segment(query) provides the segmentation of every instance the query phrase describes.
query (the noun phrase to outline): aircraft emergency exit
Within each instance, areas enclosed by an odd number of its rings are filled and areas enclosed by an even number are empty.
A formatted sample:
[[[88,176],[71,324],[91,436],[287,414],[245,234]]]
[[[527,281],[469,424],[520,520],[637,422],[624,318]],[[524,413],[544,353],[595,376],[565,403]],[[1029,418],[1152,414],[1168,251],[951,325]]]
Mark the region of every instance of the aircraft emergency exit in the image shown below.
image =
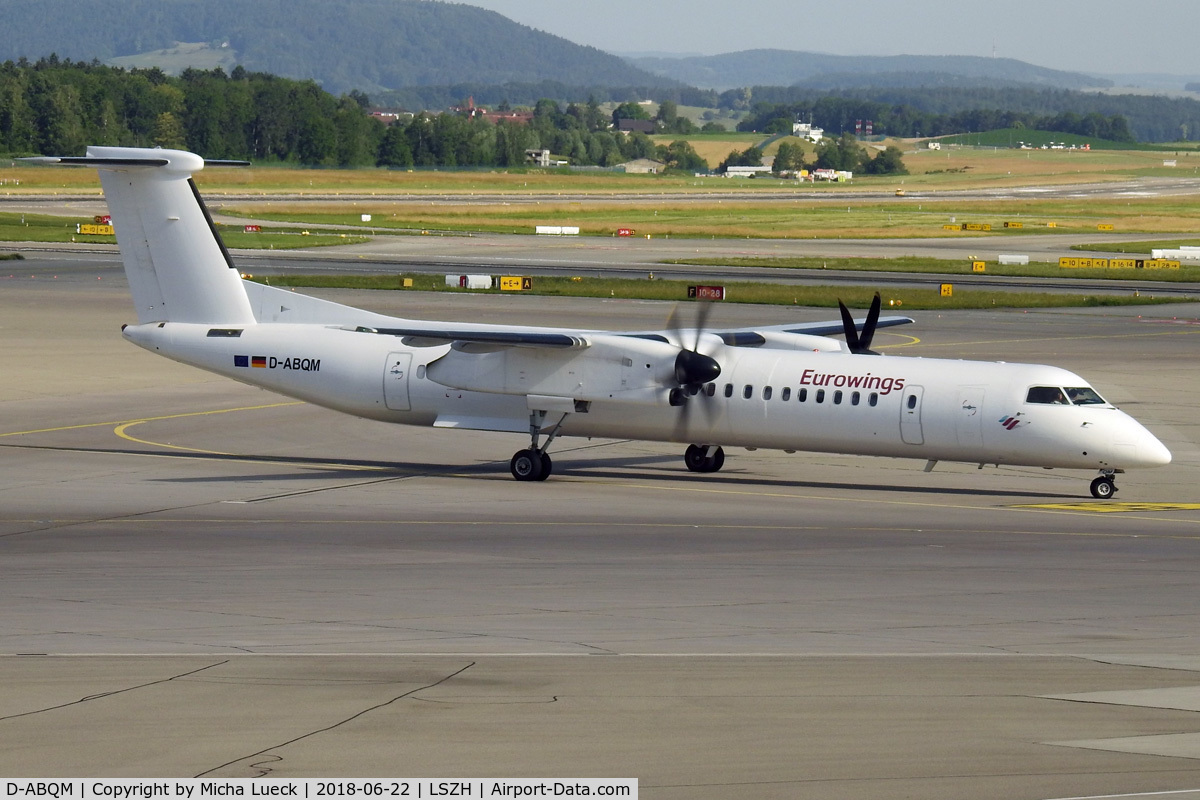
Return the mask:
[[[1090,491],[1098,499],[1113,496],[1115,475],[1130,468],[1166,465],[1172,458],[1167,448],[1137,421],[1104,400],[1083,378],[1054,366],[885,356],[870,351],[876,329],[913,322],[908,317],[881,316],[878,294],[866,318],[854,320],[843,305],[838,321],[735,329],[708,328],[704,304],[690,327],[673,318],[664,330],[629,332],[424,321],[390,317],[246,281],[233,264],[191,177],[207,163],[194,153],[157,149],[89,147],[87,157],[33,158],[37,162],[98,168],[137,312],[137,323],[123,326],[124,338],[150,351],[239,381],[353,415],[400,424],[522,433],[530,442],[510,459],[511,474],[519,481],[545,480],[552,472],[549,446],[559,436],[625,438],[686,444],[686,468],[701,473],[720,470],[728,446],[925,459],[929,470],[938,461],[1098,470]]]

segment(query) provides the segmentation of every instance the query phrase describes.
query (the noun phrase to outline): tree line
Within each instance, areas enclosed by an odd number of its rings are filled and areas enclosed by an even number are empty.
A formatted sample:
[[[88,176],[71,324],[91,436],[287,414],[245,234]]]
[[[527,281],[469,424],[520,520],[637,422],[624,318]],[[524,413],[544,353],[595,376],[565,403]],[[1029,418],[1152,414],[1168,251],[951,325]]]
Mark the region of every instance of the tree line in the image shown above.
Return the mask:
[[[890,145],[872,157],[852,134],[843,134],[838,137],[824,138],[816,147],[812,159],[808,158],[803,145],[786,141],[780,142],[772,166],[772,172],[777,175],[796,174],[803,170],[826,169],[873,175],[903,175],[909,173],[902,160],[902,150]],[[755,166],[762,163],[763,151],[757,147],[750,147],[743,151],[733,151],[718,167],[718,171],[724,173],[729,166]]]
[[[423,113],[389,126],[367,113],[370,98],[357,91],[336,98],[311,81],[298,81],[236,68],[231,71],[190,69],[173,78],[156,68],[131,70],[49,57],[35,63],[7,61],[0,66],[0,153],[78,155],[90,144],[189,149],[206,157],[301,163],[306,165],[415,167],[520,166],[526,162],[526,149],[546,149],[579,165],[611,166],[640,157],[656,158],[675,168],[702,170],[708,167],[684,141],[658,147],[644,134],[623,135],[609,130],[612,120],[595,99],[562,107],[554,100],[538,100],[529,125],[506,121],[495,123],[456,113]],[[681,122],[670,106],[662,130],[679,129]]]
[[[1200,141],[1200,100],[1154,95],[1114,94],[1022,86],[961,86],[816,89],[810,87],[752,86],[720,91],[690,87],[632,87],[590,86],[584,89],[551,80],[534,83],[476,84],[415,87],[375,97],[380,103],[419,108],[446,107],[469,95],[487,106],[503,102],[530,105],[540,98],[568,99],[591,95],[601,102],[634,103],[644,100],[752,113],[757,118],[766,107],[793,106],[806,122],[812,110],[814,123],[834,134],[853,131],[855,120],[873,120],[876,132],[897,136],[928,136],[978,132],[1006,126],[1005,122],[1036,118],[1057,125],[1073,125],[1087,136],[1098,136],[1097,115],[1105,120],[1122,117],[1128,132],[1139,142]],[[763,132],[773,116],[751,124]],[[1107,133],[1124,135],[1119,126]],[[1073,121],[1087,119],[1082,128]]]

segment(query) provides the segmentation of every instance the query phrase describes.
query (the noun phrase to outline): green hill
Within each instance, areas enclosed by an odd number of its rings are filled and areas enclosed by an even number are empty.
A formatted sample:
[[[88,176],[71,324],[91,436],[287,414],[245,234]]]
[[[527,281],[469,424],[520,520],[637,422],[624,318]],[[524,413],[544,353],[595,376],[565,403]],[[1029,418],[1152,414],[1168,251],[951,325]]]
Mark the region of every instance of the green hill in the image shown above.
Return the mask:
[[[801,85],[823,88],[849,86],[904,86],[973,85],[980,86],[1025,85],[1071,89],[1110,87],[1113,82],[1077,73],[1048,69],[1013,59],[966,56],[849,56],[771,49],[757,49],[710,56],[629,58],[630,62],[646,70],[695,86],[720,90],[746,86],[784,86]]]
[[[38,59],[54,53],[63,58],[179,70],[189,65],[207,69],[217,62],[298,79],[313,79],[335,94],[357,89],[368,92],[415,86],[555,80],[569,85],[655,86],[674,85],[674,80],[652,75],[615,56],[516,23],[496,13],[465,5],[417,0],[233,0],[112,0],[94,8],[72,0],[0,0],[6,32],[0,39],[0,60]]]

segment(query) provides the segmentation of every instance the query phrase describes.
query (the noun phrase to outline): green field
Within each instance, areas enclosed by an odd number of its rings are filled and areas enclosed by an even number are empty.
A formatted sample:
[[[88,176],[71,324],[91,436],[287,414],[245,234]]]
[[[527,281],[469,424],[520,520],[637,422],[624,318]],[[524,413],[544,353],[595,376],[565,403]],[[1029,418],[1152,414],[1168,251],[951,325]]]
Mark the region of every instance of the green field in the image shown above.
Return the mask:
[[[903,310],[1077,307],[1156,304],[1186,302],[1177,297],[1157,298],[1133,293],[1088,295],[1052,294],[1033,292],[1023,293],[956,289],[952,297],[941,297],[938,285],[925,289],[888,289],[883,297],[884,310],[900,314]],[[618,298],[686,302],[688,282],[667,280],[539,277],[534,279],[532,294],[549,296]],[[866,287],[840,286],[794,286],[748,282],[726,282],[727,299],[723,302],[836,308],[839,299],[852,308],[867,308],[876,290]],[[469,290],[446,287],[442,275],[398,274],[383,276],[316,276],[294,275],[254,278],[259,282],[277,286],[503,294],[497,290]],[[413,280],[412,288],[403,288],[405,278]]]
[[[1151,144],[1132,142],[1119,142],[1062,132],[1009,128],[976,133],[959,134],[937,138],[943,145],[954,144],[969,146],[1016,148],[1022,142],[1034,148],[1059,143],[1069,148],[1073,145],[1077,148],[1088,145],[1094,150],[1105,150],[1173,152],[1179,149],[1180,145],[1162,144]]]
[[[318,225],[350,225],[366,228],[359,220],[362,213],[372,214],[371,230],[398,230],[477,231],[532,234],[536,225],[568,225],[580,227],[583,235],[614,236],[619,228],[632,228],[640,235],[698,238],[891,238],[1062,235],[1097,232],[1097,224],[1113,225],[1116,233],[1200,233],[1200,206],[1186,197],[1123,199],[972,201],[900,197],[848,199],[845,205],[816,201],[799,195],[768,202],[727,200],[711,201],[605,202],[599,199],[573,203],[551,200],[509,204],[473,204],[433,201],[423,204],[360,200],[350,207],[345,203],[312,203],[231,204],[221,211],[228,215]],[[985,223],[993,226],[990,233],[943,229],[952,223]],[[1019,222],[1025,227],[1005,229],[1004,222]]]
[[[672,264],[707,266],[729,266],[784,269],[831,270],[928,274],[974,274],[970,263],[939,259],[910,257],[904,258],[742,258],[734,257],[718,259],[679,259],[666,262]],[[1008,277],[1058,278],[1190,282],[1200,281],[1200,265],[1183,265],[1178,269],[1139,270],[1135,269],[1064,269],[1055,264],[1031,263],[1027,265],[1004,265],[986,263],[986,274]]]
[[[1153,249],[1174,249],[1186,246],[1196,247],[1200,245],[1200,239],[1171,239],[1169,240],[1106,243],[1083,246],[1073,246],[1072,249],[1079,250],[1092,250],[1105,252],[1139,254],[1150,254]]]

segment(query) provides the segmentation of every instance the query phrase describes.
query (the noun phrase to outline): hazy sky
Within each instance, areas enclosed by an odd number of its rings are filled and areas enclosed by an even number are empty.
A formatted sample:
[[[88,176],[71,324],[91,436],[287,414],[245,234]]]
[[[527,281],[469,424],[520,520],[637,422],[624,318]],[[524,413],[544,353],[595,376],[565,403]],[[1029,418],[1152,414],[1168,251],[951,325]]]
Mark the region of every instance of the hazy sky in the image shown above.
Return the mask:
[[[773,48],[853,55],[977,55],[1009,57],[1051,68],[1103,73],[1157,72],[1200,76],[1200,0],[957,0],[906,0],[742,0],[738,2],[707,0],[469,0],[468,4],[494,10],[518,22],[583,44],[619,53],[655,51],[712,54],[759,48]]]

